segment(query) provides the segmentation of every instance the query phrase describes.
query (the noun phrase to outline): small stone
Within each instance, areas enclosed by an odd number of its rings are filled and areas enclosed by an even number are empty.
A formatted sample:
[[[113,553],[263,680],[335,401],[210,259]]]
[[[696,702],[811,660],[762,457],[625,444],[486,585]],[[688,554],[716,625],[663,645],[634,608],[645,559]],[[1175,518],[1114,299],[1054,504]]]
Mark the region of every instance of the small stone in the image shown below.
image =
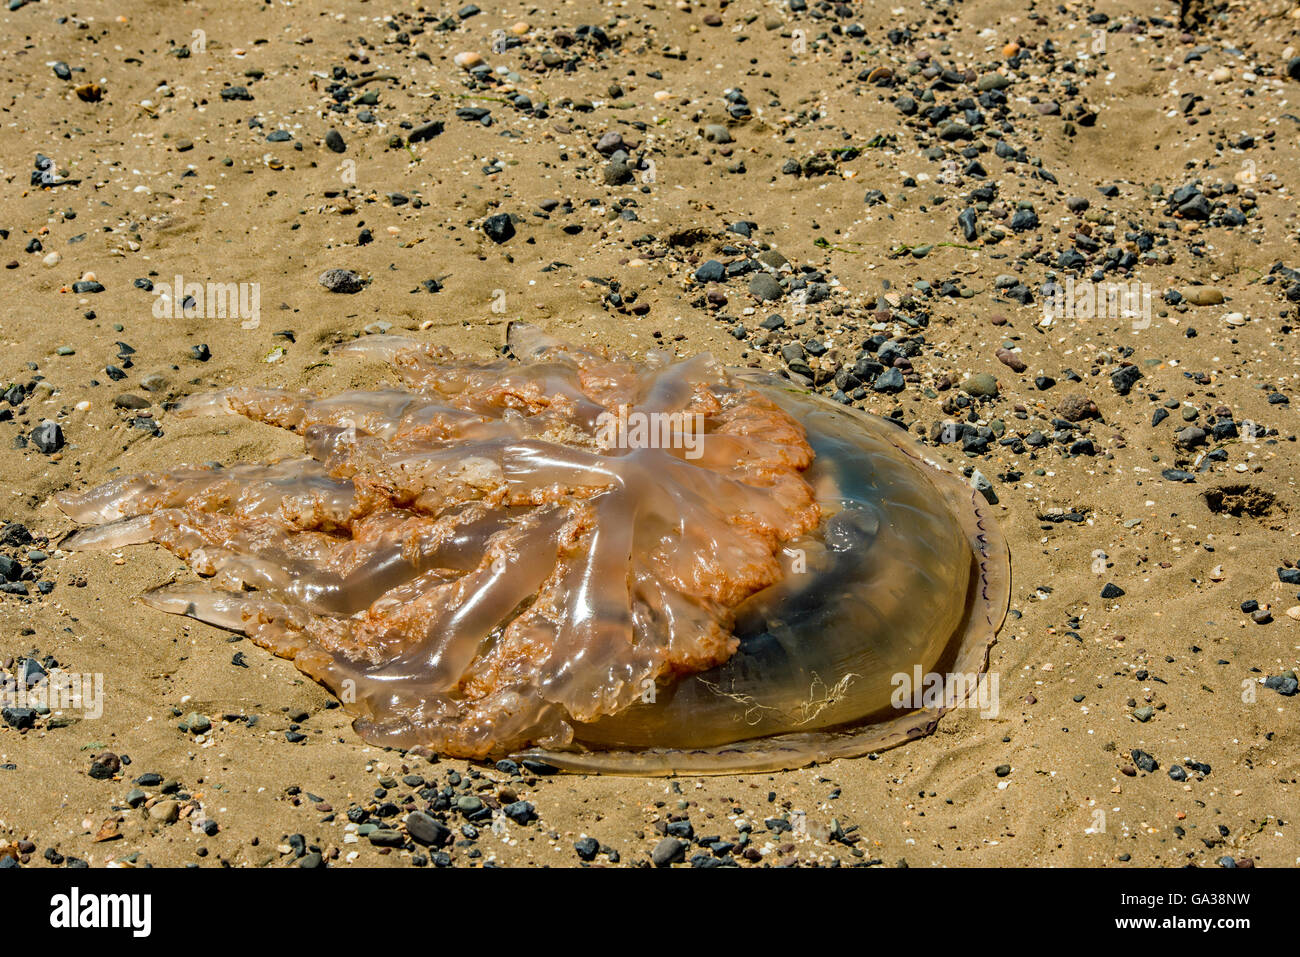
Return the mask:
[[[664,837],[651,852],[651,860],[656,867],[663,867],[684,861],[687,845],[678,839],[671,837]]]
[[[94,758],[88,772],[90,777],[99,780],[106,780],[111,778],[121,770],[121,760],[118,755],[111,752],[103,752]]]
[[[711,259],[700,265],[693,276],[699,283],[710,283],[721,282],[725,276],[725,266],[719,260]]]
[[[41,452],[47,454],[52,454],[62,449],[65,440],[61,427],[57,423],[50,420],[46,420],[32,430],[30,438],[33,445]]]
[[[483,803],[478,797],[471,795],[464,795],[456,799],[456,808],[462,813],[468,815],[476,813],[483,808]]]
[[[408,142],[413,144],[430,140],[440,135],[444,130],[444,125],[442,121],[434,121],[420,125],[412,130],[408,137]]]
[[[402,847],[405,843],[405,837],[401,832],[390,828],[377,828],[368,835],[370,843],[375,846],[393,848]]]
[[[1159,765],[1156,759],[1148,753],[1139,749],[1133,749],[1130,754],[1134,764],[1139,770],[1150,773],[1158,769]]]
[[[1300,683],[1294,675],[1270,676],[1264,681],[1264,687],[1274,691],[1283,696],[1289,697],[1295,695],[1300,688]]]
[[[157,802],[148,811],[151,820],[163,824],[170,824],[175,822],[179,816],[180,806],[178,802],[172,800]]]
[[[0,710],[0,717],[6,725],[17,730],[25,730],[34,727],[37,712],[33,708],[19,707],[6,707]]]
[[[365,286],[364,280],[356,273],[350,270],[337,268],[327,270],[321,274],[318,280],[321,285],[331,292],[345,294],[353,294],[361,291]]]
[[[505,243],[515,235],[515,228],[509,214],[503,213],[491,216],[484,220],[483,229],[486,236],[494,242],[500,244]]]
[[[984,74],[977,79],[976,86],[980,92],[985,92],[1004,89],[1012,83],[1011,79],[1006,76],[995,72]]]
[[[616,160],[605,165],[603,172],[603,180],[605,185],[612,186],[624,185],[633,181],[634,175],[631,167],[626,161]]]
[[[890,368],[879,374],[871,384],[874,391],[887,394],[901,392],[906,386],[905,379],[900,369]]]
[[[1005,365],[1017,373],[1024,372],[1027,367],[1025,362],[1014,352],[1005,348],[999,348],[994,355]]]
[[[1085,419],[1100,417],[1100,411],[1094,402],[1086,396],[1079,393],[1072,393],[1063,397],[1057,408],[1058,413],[1067,421],[1076,422]]]
[[[415,842],[425,846],[441,847],[451,840],[452,832],[447,826],[422,811],[414,811],[407,816],[406,823],[407,832]]]
[[[526,825],[536,817],[534,805],[527,801],[516,801],[501,808],[503,813],[517,824]]]
[[[324,140],[326,147],[333,152],[338,153],[343,153],[346,149],[346,145],[343,137],[337,130],[331,129],[326,134]]]
[[[771,301],[778,300],[783,296],[784,292],[778,280],[769,273],[764,272],[756,274],[748,285],[749,293],[761,301]]]
[[[995,398],[999,392],[997,381],[995,377],[988,373],[977,373],[964,380],[960,386],[961,391],[968,395],[980,398]]]
[[[1128,395],[1135,383],[1143,377],[1140,369],[1133,365],[1127,365],[1115,370],[1110,376],[1113,388],[1119,395]]]
[[[1199,306],[1217,305],[1225,302],[1223,293],[1217,288],[1206,286],[1195,286],[1182,293],[1184,299],[1191,304]]]
[[[623,138],[621,134],[615,131],[610,131],[603,134],[597,142],[595,148],[601,155],[609,156],[621,149],[625,146]]]

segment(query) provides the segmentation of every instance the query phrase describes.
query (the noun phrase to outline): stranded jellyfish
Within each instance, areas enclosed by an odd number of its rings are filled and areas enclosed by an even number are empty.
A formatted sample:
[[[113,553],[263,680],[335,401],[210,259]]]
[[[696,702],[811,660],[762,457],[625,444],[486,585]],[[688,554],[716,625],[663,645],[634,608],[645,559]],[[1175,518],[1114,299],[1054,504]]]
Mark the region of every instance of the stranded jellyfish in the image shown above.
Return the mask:
[[[921,675],[978,676],[1008,606],[1008,552],[982,495],[938,467],[896,425],[819,398],[776,376],[726,368],[706,354],[679,361],[657,351],[638,361],[567,345],[517,323],[508,330],[507,358],[467,362],[441,348],[398,337],[365,337],[337,351],[392,363],[406,386],[323,397],[282,390],[235,388],[189,400],[181,411],[192,416],[234,413],[302,435],[306,455],[292,460],[139,474],[58,499],[61,509],[84,526],[67,541],[75,549],[155,542],[177,554],[207,581],[164,587],[145,596],[149,605],[240,632],[327,686],[355,716],[355,729],[368,742],[474,759],[522,756],[570,770],[645,774],[772,770],[873,752],[928,734],[944,711],[970,698],[974,684],[922,697]]]

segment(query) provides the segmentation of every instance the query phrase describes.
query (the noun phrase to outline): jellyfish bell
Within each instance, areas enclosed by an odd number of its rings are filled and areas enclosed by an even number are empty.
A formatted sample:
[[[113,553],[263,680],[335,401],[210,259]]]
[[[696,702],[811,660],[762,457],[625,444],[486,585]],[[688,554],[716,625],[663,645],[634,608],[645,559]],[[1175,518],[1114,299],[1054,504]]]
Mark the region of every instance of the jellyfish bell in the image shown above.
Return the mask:
[[[878,751],[929,733],[943,712],[974,700],[1009,599],[1009,554],[984,497],[933,461],[899,426],[809,393],[774,375],[726,368],[707,354],[679,360],[659,351],[634,360],[568,345],[517,322],[507,330],[508,357],[464,360],[442,348],[392,336],[362,338],[337,351],[393,365],[404,386],[324,397],[278,390],[237,388],[188,400],[186,415],[238,414],[303,435],[306,457],[272,465],[244,464],[130,476],[56,500],[83,528],[66,544],[85,549],[155,542],[175,552],[210,582],[173,585],[145,596],[152,606],[243,633],[330,688],[356,717],[355,729],[368,742],[474,759],[514,755],[568,770],[644,774],[773,770]],[[941,695],[909,687],[939,681]]]

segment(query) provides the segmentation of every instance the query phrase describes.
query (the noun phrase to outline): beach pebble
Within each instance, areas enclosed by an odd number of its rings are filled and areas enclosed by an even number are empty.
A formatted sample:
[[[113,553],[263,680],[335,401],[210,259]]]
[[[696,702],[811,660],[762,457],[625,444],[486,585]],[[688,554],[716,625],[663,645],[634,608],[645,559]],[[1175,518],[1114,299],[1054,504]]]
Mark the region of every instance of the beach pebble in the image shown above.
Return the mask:
[[[1159,765],[1158,761],[1149,753],[1140,749],[1133,749],[1130,753],[1131,758],[1135,766],[1140,770],[1144,772],[1151,773],[1158,769]]]
[[[483,223],[483,230],[486,236],[494,242],[500,244],[505,243],[515,235],[515,227],[509,214],[501,213],[486,218]]]
[[[406,817],[406,824],[407,832],[415,842],[425,846],[440,847],[449,842],[452,836],[451,830],[445,825],[422,811],[413,811]]]
[[[963,380],[960,386],[961,391],[968,395],[980,398],[993,398],[1000,394],[996,378],[988,373],[977,373]]]
[[[31,443],[41,452],[47,454],[52,454],[59,451],[64,445],[64,437],[63,432],[59,424],[47,419],[31,431]]]
[[[687,844],[673,837],[665,837],[655,846],[651,853],[651,859],[655,867],[663,867],[684,861]]]
[[[1224,296],[1221,290],[1214,287],[1203,286],[1189,287],[1182,292],[1183,299],[1192,304],[1199,306],[1216,305],[1224,302]]]
[[[179,819],[180,805],[176,800],[166,800],[157,803],[150,807],[148,813],[151,820],[161,824],[171,824]]]
[[[329,291],[333,293],[352,294],[361,291],[365,286],[364,280],[356,273],[350,270],[338,268],[332,268],[321,274],[318,279],[319,283]]]

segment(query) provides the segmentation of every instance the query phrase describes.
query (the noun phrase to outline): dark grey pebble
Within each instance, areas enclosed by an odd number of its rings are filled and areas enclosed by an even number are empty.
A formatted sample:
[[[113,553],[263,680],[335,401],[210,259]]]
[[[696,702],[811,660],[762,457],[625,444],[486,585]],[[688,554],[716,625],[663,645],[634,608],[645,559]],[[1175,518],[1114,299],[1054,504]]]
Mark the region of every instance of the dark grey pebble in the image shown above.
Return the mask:
[[[407,832],[413,840],[422,845],[440,847],[449,842],[452,836],[450,828],[423,812],[415,811],[408,815],[406,822]]]
[[[339,268],[333,268],[326,271],[319,276],[319,283],[332,293],[352,294],[361,291],[366,284],[359,275],[353,271]]]
[[[780,299],[783,295],[783,291],[778,280],[770,274],[764,272],[756,275],[751,280],[748,287],[750,294],[754,296],[761,301],[772,301]]]
[[[33,727],[35,722],[36,714],[35,710],[30,708],[6,707],[0,710],[0,716],[7,725],[17,730],[25,730]]]
[[[1133,749],[1131,752],[1131,757],[1135,765],[1139,770],[1150,773],[1156,770],[1159,766],[1158,762],[1151,754],[1139,749]]]
[[[379,828],[369,834],[369,839],[372,845],[383,847],[402,847],[405,843],[405,836],[397,830],[386,828]]]
[[[1300,688],[1300,684],[1295,676],[1269,676],[1264,683],[1265,687],[1275,691],[1281,695],[1289,697],[1295,695]]]
[[[699,266],[694,274],[696,281],[703,283],[718,282],[722,281],[725,275],[725,267],[719,260],[711,259]]]
[[[32,430],[31,440],[38,450],[46,454],[51,454],[60,450],[64,444],[64,437],[61,427],[53,421],[47,420]]]
[[[515,228],[509,214],[501,213],[484,219],[483,230],[486,236],[494,242],[500,244],[505,243],[515,235]]]
[[[1142,377],[1142,373],[1136,366],[1128,365],[1115,370],[1110,376],[1112,384],[1116,392],[1121,395],[1128,395],[1133,385]]]
[[[887,394],[901,392],[905,387],[905,380],[901,371],[895,367],[885,370],[878,375],[872,383],[872,387],[874,391]]]
[[[530,802],[521,800],[505,805],[502,810],[504,814],[517,824],[523,825],[527,824],[536,817],[534,806]]]
[[[411,143],[415,143],[430,140],[442,133],[444,129],[444,124],[440,121],[436,121],[424,124],[412,130],[407,139]]]
[[[656,867],[663,867],[684,861],[687,845],[678,839],[671,837],[664,837],[651,852],[651,860]]]

